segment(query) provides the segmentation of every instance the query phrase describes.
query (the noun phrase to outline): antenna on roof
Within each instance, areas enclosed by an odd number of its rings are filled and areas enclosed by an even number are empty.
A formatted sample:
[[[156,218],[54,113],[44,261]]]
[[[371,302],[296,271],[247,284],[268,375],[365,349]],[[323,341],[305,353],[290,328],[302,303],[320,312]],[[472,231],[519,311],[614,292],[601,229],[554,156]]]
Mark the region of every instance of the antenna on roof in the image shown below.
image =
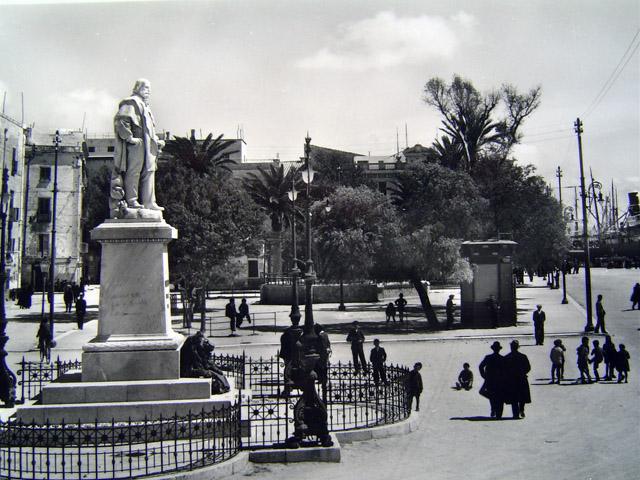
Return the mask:
[[[397,126],[396,129],[396,148],[397,146],[396,154],[399,154],[399,132]]]
[[[85,127],[86,117],[86,112],[83,113],[83,117],[81,131],[84,131]]]
[[[5,112],[5,108],[6,98],[7,93],[5,90],[3,96],[2,110],[2,114],[6,113]]]
[[[408,148],[408,133],[407,124],[405,121],[405,147]]]

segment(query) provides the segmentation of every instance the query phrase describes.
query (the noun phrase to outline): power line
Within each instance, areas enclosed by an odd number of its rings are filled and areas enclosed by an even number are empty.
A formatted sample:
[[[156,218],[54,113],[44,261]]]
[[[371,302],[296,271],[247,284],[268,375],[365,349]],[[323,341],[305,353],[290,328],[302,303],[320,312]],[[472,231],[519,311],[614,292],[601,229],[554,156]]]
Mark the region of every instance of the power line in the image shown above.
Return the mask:
[[[586,117],[590,115],[594,111],[604,98],[625,68],[637,50],[640,45],[640,42],[636,43],[636,41],[640,34],[640,29],[638,29],[632,40],[609,77],[605,82],[600,90],[583,116]]]

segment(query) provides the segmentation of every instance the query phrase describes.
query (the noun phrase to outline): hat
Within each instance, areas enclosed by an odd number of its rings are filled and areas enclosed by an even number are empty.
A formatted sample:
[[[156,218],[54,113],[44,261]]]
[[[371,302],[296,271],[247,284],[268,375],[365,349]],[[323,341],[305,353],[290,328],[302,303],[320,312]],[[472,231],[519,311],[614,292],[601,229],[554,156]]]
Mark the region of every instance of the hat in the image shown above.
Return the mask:
[[[491,349],[495,350],[493,351],[497,351],[501,349],[502,349],[500,342],[496,341],[491,345]]]
[[[519,341],[516,339],[515,339],[510,342],[510,345],[515,346],[519,346]]]

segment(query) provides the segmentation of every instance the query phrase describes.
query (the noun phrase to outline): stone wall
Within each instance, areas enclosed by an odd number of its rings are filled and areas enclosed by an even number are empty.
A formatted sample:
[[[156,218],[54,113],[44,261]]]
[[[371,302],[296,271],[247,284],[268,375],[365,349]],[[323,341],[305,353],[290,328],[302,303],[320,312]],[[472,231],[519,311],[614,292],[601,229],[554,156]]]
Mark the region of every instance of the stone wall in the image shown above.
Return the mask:
[[[381,296],[379,289],[376,284],[344,284],[344,303],[365,302],[377,302]],[[292,299],[291,294],[292,285],[285,285],[265,284],[261,286],[260,295],[261,304],[281,305],[290,304]],[[313,289],[314,297],[314,303],[339,303],[340,299],[340,287],[337,283],[336,285],[314,285]],[[305,288],[303,283],[300,283],[298,289],[299,304],[304,304],[305,298]]]

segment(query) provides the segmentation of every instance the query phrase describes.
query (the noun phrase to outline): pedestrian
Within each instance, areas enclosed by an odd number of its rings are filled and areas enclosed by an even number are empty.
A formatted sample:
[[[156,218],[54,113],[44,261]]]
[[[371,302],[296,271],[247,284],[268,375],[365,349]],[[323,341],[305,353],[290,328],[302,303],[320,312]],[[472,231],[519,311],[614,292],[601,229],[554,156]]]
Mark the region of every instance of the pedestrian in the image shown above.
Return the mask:
[[[40,352],[40,362],[44,361],[49,362],[50,360],[50,350],[54,345],[52,337],[47,318],[43,317],[40,322],[39,328],[37,334],[38,348]]]
[[[456,389],[461,390],[459,389],[464,389],[468,391],[472,389],[473,383],[473,373],[470,369],[470,364],[465,362],[463,365],[463,370],[459,373],[458,377],[458,381],[456,383]]]
[[[391,318],[395,324],[396,320],[396,317],[395,319],[396,311],[395,305],[393,302],[389,302],[386,307],[385,311],[386,317],[386,321],[388,324]]]
[[[618,371],[618,383],[622,383],[624,379],[624,383],[628,383],[628,373],[630,369],[629,361],[630,357],[629,353],[626,349],[625,344],[619,344],[619,350],[616,357],[616,367]]]
[[[380,346],[380,342],[377,338],[373,340],[374,346],[371,350],[370,355],[370,362],[372,367],[374,383],[377,387],[382,379],[383,384],[387,385],[388,383],[386,375],[386,368],[385,363],[387,359],[387,355],[385,349]]]
[[[423,385],[422,378],[420,372],[422,368],[422,362],[417,362],[409,373],[407,377],[407,384],[408,407],[410,412],[412,408],[413,399],[415,398],[416,402],[416,411],[420,411],[420,396],[423,390]]]
[[[231,297],[225,307],[225,316],[229,319],[231,332],[230,336],[236,336],[236,320],[238,315],[235,304],[235,298]]]
[[[596,310],[596,324],[594,330],[595,333],[599,333],[600,331],[604,334],[608,333],[605,327],[605,316],[606,312],[605,311],[602,303],[603,295],[599,294],[597,297],[596,306],[595,304]]]
[[[640,283],[636,283],[633,288],[630,300],[632,303],[632,310],[634,310],[636,306],[638,306],[638,310],[640,310]]]
[[[613,343],[610,335],[605,336],[605,342],[602,347],[605,365],[605,379],[610,381],[614,379],[615,373],[617,352],[614,343]]]
[[[455,295],[451,294],[450,294],[446,303],[446,315],[447,319],[446,322],[446,328],[449,329],[451,328],[454,322],[454,318],[455,306],[453,300]]]
[[[63,290],[63,298],[65,305],[65,312],[69,314],[72,310],[73,300],[74,300],[73,295],[73,291],[71,286],[69,283],[65,283]]]
[[[314,331],[320,340],[319,357],[320,357],[315,369],[320,384],[321,384],[322,397],[326,402],[326,397],[328,378],[329,359],[332,353],[330,340],[328,335],[321,324],[315,323],[314,326]]]
[[[499,325],[499,313],[500,307],[493,293],[485,302],[485,306],[487,307],[492,328],[497,328]]]
[[[560,288],[559,286],[560,272],[558,268],[555,269],[554,280],[555,284],[554,287],[555,289],[559,289]]]
[[[581,344],[577,347],[576,351],[577,355],[577,363],[578,369],[580,373],[580,378],[575,382],[586,383],[592,383],[592,382],[588,367],[589,345],[589,341],[588,337],[582,337]]]
[[[83,294],[79,293],[76,303],[75,307],[76,311],[76,317],[78,329],[83,330],[84,319],[86,314],[86,308],[87,304]]]
[[[551,371],[551,381],[548,383],[553,384],[555,383],[560,384],[562,377],[562,373],[564,365],[565,360],[564,353],[565,349],[560,339],[556,339],[554,342],[554,346],[551,350],[550,354],[551,364],[552,362]]]
[[[489,399],[491,410],[490,417],[498,419],[502,418],[504,403],[504,357],[499,353],[502,348],[500,342],[496,341],[490,346],[494,353],[486,356],[479,365],[479,371],[484,381],[479,393]]]
[[[525,418],[525,405],[531,402],[530,388],[527,376],[531,368],[530,363],[527,356],[519,351],[519,341],[514,339],[510,344],[511,352],[504,357],[506,368],[506,387],[507,393],[505,403],[511,404],[513,417],[515,419]]]
[[[247,302],[246,298],[242,298],[241,303],[238,308],[238,314],[236,320],[236,325],[239,329],[245,318],[246,318],[248,323],[251,323],[251,318],[249,312],[249,306]]]
[[[533,312],[534,335],[535,337],[536,345],[544,345],[544,323],[546,320],[546,315],[542,308],[542,304],[537,304],[537,310]]]
[[[591,351],[591,359],[588,361],[593,364],[593,371],[596,383],[600,381],[600,377],[598,369],[600,364],[604,361],[604,354],[602,349],[599,344],[599,340],[593,340],[593,347]]]
[[[365,337],[362,331],[360,330],[358,321],[353,321],[352,327],[347,336],[346,341],[351,344],[351,350],[353,359],[353,363],[355,370],[355,374],[358,375],[362,366],[363,372],[367,375],[368,371],[365,354],[363,348]]]
[[[403,294],[404,293],[400,293],[398,299],[395,300],[395,306],[396,304],[399,320],[401,322],[403,322],[405,315],[405,308],[407,304],[406,298],[405,300]]]

